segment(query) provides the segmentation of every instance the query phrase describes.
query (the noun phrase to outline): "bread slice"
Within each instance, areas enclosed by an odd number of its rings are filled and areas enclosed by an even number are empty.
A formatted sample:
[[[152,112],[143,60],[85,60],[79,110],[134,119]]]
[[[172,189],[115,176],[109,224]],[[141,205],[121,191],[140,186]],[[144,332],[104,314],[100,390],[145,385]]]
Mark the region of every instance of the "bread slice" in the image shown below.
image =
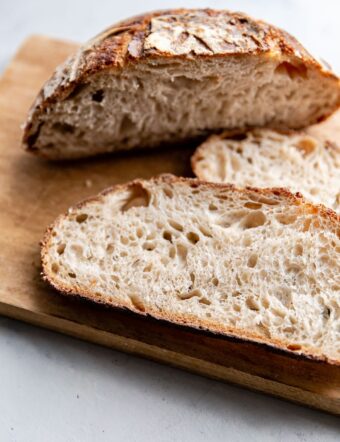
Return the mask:
[[[318,204],[322,203],[336,211],[340,210],[340,150],[339,146],[320,137],[312,136],[307,132],[293,132],[286,134],[271,130],[259,129],[231,137],[228,133],[209,137],[196,151],[192,158],[192,167],[194,172],[200,179],[214,182],[231,183],[239,187],[251,186],[263,188],[270,187],[287,187],[293,192],[299,191],[309,200]]]
[[[301,128],[324,119],[340,106],[340,81],[328,68],[317,61],[289,34],[261,21],[257,21],[244,14],[227,11],[177,9],[151,13],[114,25],[86,44],[72,57],[59,67],[40,93],[30,112],[24,134],[24,145],[30,151],[52,159],[77,158],[108,152],[172,143],[226,129],[254,127]]]
[[[138,180],[106,190],[101,194],[70,209],[66,215],[60,216],[48,230],[42,244],[42,260],[44,277],[57,289],[68,295],[78,295],[97,302],[176,323],[270,345],[279,349],[339,364],[340,360],[339,231],[340,219],[333,211],[305,202],[301,196],[282,189],[238,189],[231,186],[208,183],[166,175],[147,181]]]

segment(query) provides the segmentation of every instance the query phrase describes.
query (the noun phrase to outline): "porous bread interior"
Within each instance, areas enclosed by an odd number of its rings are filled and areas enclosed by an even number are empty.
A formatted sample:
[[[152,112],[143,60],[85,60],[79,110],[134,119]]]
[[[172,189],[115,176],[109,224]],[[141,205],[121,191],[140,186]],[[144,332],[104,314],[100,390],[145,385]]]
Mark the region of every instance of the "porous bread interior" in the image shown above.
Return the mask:
[[[201,179],[214,182],[231,183],[239,187],[249,186],[262,188],[271,187],[285,187],[294,192],[300,192],[309,200],[318,204],[322,203],[336,211],[340,209],[340,148],[304,132],[297,132],[290,134],[283,134],[276,131],[263,129],[248,132],[238,140],[221,136],[212,136],[199,147],[192,160],[195,174]]]
[[[301,66],[297,67],[284,60],[279,61],[271,56],[249,56],[245,55],[193,60],[164,59],[150,60],[118,70],[105,71],[90,78],[86,84],[77,86],[67,99],[52,104],[38,119],[39,133],[33,147],[50,158],[73,158],[138,147],[150,147],[194,137],[224,128],[237,128],[249,126],[295,128],[303,127],[317,121],[321,117],[333,110],[339,100],[339,93],[335,93],[334,78],[322,77],[316,68]]]
[[[307,205],[274,190],[261,193],[251,190],[239,191],[224,186],[217,187],[184,179],[178,182],[142,181],[114,190],[71,211],[55,223],[42,250],[44,273],[55,287],[66,292],[72,292],[106,304],[126,307],[137,312],[150,314],[156,317],[222,332],[275,344],[282,348],[339,361],[340,343],[339,260],[340,243],[337,230],[339,222],[319,213],[318,207]]]

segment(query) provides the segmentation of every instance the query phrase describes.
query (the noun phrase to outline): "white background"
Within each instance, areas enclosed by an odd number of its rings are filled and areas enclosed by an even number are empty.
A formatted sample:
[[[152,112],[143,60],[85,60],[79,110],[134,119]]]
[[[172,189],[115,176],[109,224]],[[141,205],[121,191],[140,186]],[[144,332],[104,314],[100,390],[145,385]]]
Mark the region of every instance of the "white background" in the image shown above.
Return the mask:
[[[0,316],[0,442],[15,441],[83,441],[260,441],[310,441],[325,442],[340,440],[340,421],[334,417],[275,399],[193,375],[26,325]],[[178,6],[227,8],[241,10],[285,28],[299,38],[310,51],[328,61],[340,73],[340,2],[336,0],[313,1],[309,0],[198,1],[151,1],[111,0],[105,1],[73,0],[0,0],[0,72],[4,68],[20,43],[30,34],[37,33],[79,41],[84,41],[119,19],[148,10]]]

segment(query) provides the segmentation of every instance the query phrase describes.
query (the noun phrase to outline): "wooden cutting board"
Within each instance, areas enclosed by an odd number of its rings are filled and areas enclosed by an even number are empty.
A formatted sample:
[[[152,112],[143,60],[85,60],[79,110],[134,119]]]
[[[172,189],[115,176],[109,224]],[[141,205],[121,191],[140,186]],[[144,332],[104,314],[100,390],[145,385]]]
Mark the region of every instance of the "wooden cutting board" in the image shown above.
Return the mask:
[[[72,163],[54,164],[32,157],[20,149],[21,125],[25,118],[28,108],[42,84],[49,76],[56,65],[77,48],[76,44],[53,40],[47,37],[33,36],[24,43],[6,70],[0,82],[0,313],[18,319],[116,349],[139,355],[217,379],[238,384],[242,386],[340,415],[340,367],[333,367],[323,363],[307,361],[278,352],[269,354],[262,346],[228,339],[152,320],[90,304],[85,301],[63,298],[41,281],[40,272],[39,243],[45,228],[60,213],[65,211],[70,205],[115,183],[126,181],[138,177],[146,178],[164,172],[171,172],[180,175],[190,175],[189,160],[192,150],[183,147],[167,152],[157,152],[115,156]],[[340,118],[336,117],[326,124],[333,137],[340,139]]]

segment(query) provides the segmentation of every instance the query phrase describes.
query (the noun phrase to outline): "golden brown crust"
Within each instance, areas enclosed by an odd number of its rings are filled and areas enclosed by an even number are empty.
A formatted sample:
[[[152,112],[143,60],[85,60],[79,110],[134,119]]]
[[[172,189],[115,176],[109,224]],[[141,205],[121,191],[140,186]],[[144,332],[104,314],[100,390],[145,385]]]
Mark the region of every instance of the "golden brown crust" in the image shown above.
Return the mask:
[[[42,242],[41,253],[43,276],[54,288],[66,295],[78,296],[95,302],[117,308],[127,309],[136,313],[181,325],[204,330],[230,338],[254,342],[260,345],[265,345],[271,351],[282,351],[303,358],[326,362],[333,365],[340,365],[340,361],[331,359],[325,356],[315,355],[312,349],[304,347],[302,351],[297,352],[288,345],[290,344],[280,340],[266,338],[255,333],[242,330],[232,327],[223,327],[212,320],[200,320],[193,315],[175,315],[169,311],[161,311],[149,306],[146,311],[138,310],[135,306],[123,302],[105,301],[89,288],[75,284],[71,285],[62,284],[54,278],[50,268],[48,251],[54,229],[69,213],[59,216],[56,220],[47,230]],[[212,189],[227,190],[243,193],[248,192],[254,195],[285,198],[289,204],[300,206],[305,213],[312,213],[324,218],[334,225],[334,229],[339,231],[340,216],[331,210],[321,205],[314,205],[305,201],[300,193],[292,194],[289,190],[281,188],[265,189],[252,188],[238,189],[234,186],[229,184],[211,183],[189,178],[176,177],[170,174],[165,174],[152,179],[153,183],[175,183],[193,187],[202,186]],[[77,204],[73,209],[78,209],[90,203],[99,201],[104,195],[126,189],[137,184],[143,186],[144,180],[137,179],[131,182],[114,186],[105,190],[98,195],[87,199]]]
[[[296,66],[315,68],[325,77],[333,78],[335,82],[339,82],[338,78],[329,70],[313,58],[296,39],[284,31],[262,21],[257,21],[242,13],[223,10],[199,9],[175,9],[171,10],[153,12],[128,19],[110,27],[83,46],[76,54],[59,67],[40,92],[29,113],[24,132],[23,142],[27,149],[34,150],[34,142],[39,133],[39,117],[51,103],[66,98],[79,85],[93,75],[106,70],[120,70],[131,64],[142,62],[154,58],[165,58],[194,60],[198,58],[225,57],[232,55],[261,55],[282,60],[288,60]],[[319,120],[327,118],[326,113]]]

